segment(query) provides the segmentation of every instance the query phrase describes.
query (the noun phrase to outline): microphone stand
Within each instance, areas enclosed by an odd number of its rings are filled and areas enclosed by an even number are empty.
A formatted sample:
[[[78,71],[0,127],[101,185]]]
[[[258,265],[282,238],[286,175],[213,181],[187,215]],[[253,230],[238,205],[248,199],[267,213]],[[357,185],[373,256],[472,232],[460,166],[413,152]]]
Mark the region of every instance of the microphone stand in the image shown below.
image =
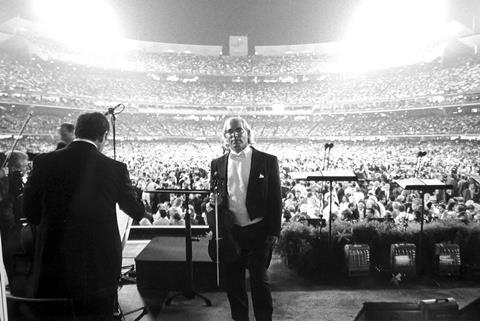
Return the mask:
[[[325,170],[326,154],[327,156],[328,143],[326,143],[324,148],[324,152],[323,163],[322,170]]]
[[[332,143],[330,143],[328,147],[328,158],[327,165],[327,169],[329,169],[330,163],[331,149],[333,148],[334,144]]]
[[[195,291],[194,287],[193,272],[192,244],[191,225],[189,209],[189,199],[190,193],[194,193],[193,184],[193,180],[191,171],[189,175],[190,181],[190,190],[184,190],[183,194],[185,194],[185,203],[186,210],[184,219],[185,221],[185,230],[186,236],[185,240],[186,258],[186,266],[187,288],[183,291],[173,295],[165,300],[165,305],[169,306],[171,304],[172,300],[179,296],[183,296],[187,299],[192,299],[196,297],[199,297],[204,300],[206,306],[212,306],[211,302],[208,298],[201,294]]]
[[[218,183],[219,182],[215,181],[214,191],[215,209],[215,223],[216,253],[216,277],[217,287],[220,287],[220,269],[219,250],[219,238],[218,231],[219,233],[218,224]]]
[[[417,158],[417,162],[415,176],[418,177],[420,173],[421,165],[421,161],[424,156],[426,156],[427,152],[421,152],[423,151],[419,152],[418,151]]]
[[[324,153],[323,162],[322,171],[326,170],[328,166],[328,162],[327,161],[327,166],[326,168],[327,154],[327,150],[329,147],[329,143],[325,143],[324,148]],[[322,182],[321,190],[323,194],[323,192],[325,188],[325,183],[323,180]]]
[[[125,110],[125,105],[121,104],[119,104],[112,108],[108,108],[108,110],[105,114],[105,116],[106,116],[110,115],[111,117],[112,130],[113,142],[113,153],[114,153],[113,157],[116,161],[116,115],[121,113]],[[117,109],[121,109],[118,112]]]

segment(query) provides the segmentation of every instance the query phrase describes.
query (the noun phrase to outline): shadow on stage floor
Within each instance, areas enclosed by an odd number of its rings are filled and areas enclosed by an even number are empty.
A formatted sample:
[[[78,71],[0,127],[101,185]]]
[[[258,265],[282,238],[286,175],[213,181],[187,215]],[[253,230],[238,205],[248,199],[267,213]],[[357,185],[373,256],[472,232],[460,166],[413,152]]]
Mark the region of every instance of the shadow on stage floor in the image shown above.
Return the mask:
[[[457,301],[462,312],[462,320],[478,320],[480,315],[480,287],[478,283],[459,280],[425,278],[406,281],[397,286],[389,282],[389,278],[359,278],[337,284],[316,284],[301,277],[286,267],[278,255],[274,255],[269,271],[270,280],[272,285],[274,304],[274,320],[299,320],[303,321],[316,320],[354,320],[365,302],[392,301],[405,301],[416,302],[425,299],[453,297]],[[165,306],[164,301],[167,296],[173,294],[158,290],[143,290],[140,294],[135,285],[129,285],[121,289],[119,296],[120,303],[124,311],[128,311],[146,304],[151,312],[141,320],[174,321],[178,320],[185,321],[193,320],[200,321],[219,321],[229,320],[229,306],[225,293],[220,291],[200,292],[209,298],[212,302],[212,307],[205,307],[203,301],[197,298],[192,300],[181,298],[175,299],[170,306]],[[134,251],[126,251],[127,255],[124,259],[125,264],[133,262],[133,257],[141,251],[141,246],[136,245]],[[135,320],[135,314],[128,317],[127,320]],[[255,319],[251,313],[251,320]]]

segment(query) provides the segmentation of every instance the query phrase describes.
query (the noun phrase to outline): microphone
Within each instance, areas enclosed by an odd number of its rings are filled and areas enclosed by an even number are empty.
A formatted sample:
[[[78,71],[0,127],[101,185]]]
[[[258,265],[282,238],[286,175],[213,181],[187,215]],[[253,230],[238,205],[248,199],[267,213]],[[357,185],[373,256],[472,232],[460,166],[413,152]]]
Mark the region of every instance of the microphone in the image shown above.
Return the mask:
[[[108,108],[107,112],[104,113],[105,116],[112,115],[114,115],[116,110],[120,108],[122,108],[122,112],[125,107],[121,102],[120,104],[118,104],[112,108]]]
[[[419,153],[418,151],[417,157],[421,157],[419,158],[426,156],[427,152],[423,151],[423,153],[421,150]]]
[[[329,143],[325,143],[324,146],[325,150],[329,148]]]
[[[331,142],[328,147],[330,149],[332,149],[334,146],[333,142],[332,144]]]

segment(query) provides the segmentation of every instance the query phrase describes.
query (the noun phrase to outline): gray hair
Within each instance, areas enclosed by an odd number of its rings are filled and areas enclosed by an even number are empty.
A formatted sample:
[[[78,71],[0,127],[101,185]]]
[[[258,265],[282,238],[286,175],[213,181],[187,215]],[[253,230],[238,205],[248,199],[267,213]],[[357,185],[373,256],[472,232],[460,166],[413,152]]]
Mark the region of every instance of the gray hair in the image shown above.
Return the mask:
[[[7,152],[6,155],[7,159],[8,157],[8,161],[7,163],[9,168],[13,170],[20,170],[21,168],[21,162],[24,161],[28,161],[28,156],[29,155],[24,152],[16,150],[11,151],[13,152]]]
[[[242,125],[242,127],[246,130],[248,137],[248,141],[247,139],[248,144],[253,145],[255,142],[254,135],[253,131],[247,121],[241,117],[230,117],[225,120],[222,133],[222,138],[225,144],[228,146],[228,142],[226,140],[226,135],[225,135],[229,127],[232,120],[238,120]]]

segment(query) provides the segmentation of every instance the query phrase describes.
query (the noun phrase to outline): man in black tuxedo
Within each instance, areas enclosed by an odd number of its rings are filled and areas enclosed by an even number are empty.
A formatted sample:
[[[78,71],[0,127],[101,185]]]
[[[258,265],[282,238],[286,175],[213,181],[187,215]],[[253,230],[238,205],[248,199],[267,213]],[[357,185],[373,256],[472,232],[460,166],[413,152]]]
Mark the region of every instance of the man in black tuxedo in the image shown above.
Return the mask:
[[[224,137],[230,151],[221,157],[212,161],[211,165],[212,185],[218,184],[220,197],[218,206],[219,210],[219,216],[229,216],[227,220],[219,219],[219,222],[226,221],[233,222],[233,226],[228,231],[236,244],[238,255],[225,262],[226,282],[226,289],[231,309],[232,320],[248,320],[248,300],[245,281],[245,268],[249,269],[251,290],[254,314],[257,321],[272,320],[273,307],[270,286],[268,282],[267,269],[270,262],[273,243],[280,233],[281,219],[281,193],[278,161],[275,156],[259,151],[252,147],[253,134],[248,124],[243,118],[236,118],[227,119],[224,126]]]
[[[107,118],[99,112],[79,115],[75,130],[76,139],[65,148],[37,156],[34,160],[32,169],[24,191],[24,213],[31,223],[38,226],[37,231],[34,267],[34,281],[33,297],[68,297],[73,300],[76,313],[87,320],[111,320],[121,267],[122,251],[116,215],[116,204],[133,219],[140,220],[145,214],[144,206],[136,201],[134,192],[126,165],[102,154],[109,130],[109,124]]]
[[[56,149],[60,149],[65,147],[73,141],[75,137],[74,130],[74,125],[69,123],[62,123],[59,129],[59,135],[61,140],[57,145]]]

